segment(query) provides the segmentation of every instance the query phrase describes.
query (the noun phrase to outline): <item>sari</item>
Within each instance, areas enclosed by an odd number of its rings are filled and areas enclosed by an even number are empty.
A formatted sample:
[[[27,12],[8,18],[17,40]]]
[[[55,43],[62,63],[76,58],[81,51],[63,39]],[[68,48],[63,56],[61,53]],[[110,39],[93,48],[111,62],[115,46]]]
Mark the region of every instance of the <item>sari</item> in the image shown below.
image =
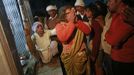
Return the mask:
[[[61,59],[64,64],[65,70],[66,68],[67,75],[90,75],[90,69],[89,67],[90,65],[88,61],[88,56],[86,54],[86,46],[84,42],[84,34],[81,30],[77,29],[77,30],[73,39],[72,38],[73,43],[71,45],[69,49],[70,49],[69,52],[64,52],[64,46],[66,46],[66,43],[63,43],[63,51],[61,55]]]

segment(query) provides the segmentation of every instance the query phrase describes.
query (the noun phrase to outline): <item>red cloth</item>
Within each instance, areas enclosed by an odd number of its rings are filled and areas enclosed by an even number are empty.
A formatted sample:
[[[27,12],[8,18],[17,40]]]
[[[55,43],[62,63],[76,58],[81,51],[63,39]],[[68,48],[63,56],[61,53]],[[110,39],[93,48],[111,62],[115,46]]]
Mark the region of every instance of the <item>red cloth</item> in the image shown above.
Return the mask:
[[[68,23],[64,24],[60,23],[56,25],[56,31],[58,39],[62,42],[66,42],[72,34],[75,28],[75,25],[72,23]]]
[[[76,27],[80,29],[80,30],[86,34],[89,34],[91,30],[90,29],[90,28],[81,21],[78,21],[76,24],[72,23],[66,23],[66,25],[64,25],[61,23],[57,24],[56,27],[56,31],[58,39],[62,42],[66,42],[72,34],[75,28]]]
[[[97,57],[98,52],[100,49],[101,38],[102,28],[98,22],[94,20],[92,22],[92,29],[94,30],[92,30],[94,33],[93,41],[92,46],[93,44],[92,51],[92,55],[93,57]]]
[[[86,25],[80,20],[79,20],[76,25],[77,29],[78,28],[87,35],[89,34],[91,30],[90,29],[87,25]]]
[[[119,13],[121,14],[114,14],[113,16],[112,23],[109,30],[106,34],[105,37],[106,35],[106,40],[112,47],[112,53],[111,55],[113,60],[120,62],[129,63],[134,62],[134,36],[132,36],[127,39],[128,36],[134,32],[134,28],[127,24],[123,21],[124,17],[123,14]],[[124,42],[121,48],[118,48],[118,46],[125,40],[126,40],[125,44]]]

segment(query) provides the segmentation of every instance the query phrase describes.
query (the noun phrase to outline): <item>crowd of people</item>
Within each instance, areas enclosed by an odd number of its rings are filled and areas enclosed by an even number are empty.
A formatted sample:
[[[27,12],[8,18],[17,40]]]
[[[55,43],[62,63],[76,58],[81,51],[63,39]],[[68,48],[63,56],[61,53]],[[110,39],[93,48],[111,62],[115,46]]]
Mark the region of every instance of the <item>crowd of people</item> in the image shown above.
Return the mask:
[[[85,3],[81,0],[76,0],[74,6],[68,5],[63,6],[58,9],[55,5],[51,5],[51,4],[46,7],[46,11],[48,12],[48,16],[46,16],[43,22],[39,20],[38,16],[35,17],[35,21],[32,26],[33,33],[31,39],[32,37],[33,42],[35,45],[37,52],[39,52],[40,57],[39,62],[46,64],[51,62],[55,56],[59,56],[62,69],[63,73],[63,75],[134,75],[134,48],[133,43],[134,45],[134,7],[133,5],[134,1],[132,0],[108,0],[107,4],[104,3],[100,1],[95,2],[85,6]]]

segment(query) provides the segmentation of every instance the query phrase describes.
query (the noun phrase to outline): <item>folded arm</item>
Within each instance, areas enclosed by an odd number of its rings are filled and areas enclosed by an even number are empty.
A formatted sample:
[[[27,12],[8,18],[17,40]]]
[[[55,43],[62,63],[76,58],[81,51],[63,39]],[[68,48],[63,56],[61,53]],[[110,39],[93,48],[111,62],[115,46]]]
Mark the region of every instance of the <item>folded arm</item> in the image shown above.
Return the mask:
[[[76,27],[86,34],[87,35],[90,33],[91,29],[89,25],[87,24],[89,23],[85,23],[79,20],[76,25]]]
[[[75,27],[74,23],[70,22],[71,23],[66,23],[66,25],[60,23],[56,25],[56,31],[58,39],[62,42],[65,42],[69,39],[73,32],[75,28]]]

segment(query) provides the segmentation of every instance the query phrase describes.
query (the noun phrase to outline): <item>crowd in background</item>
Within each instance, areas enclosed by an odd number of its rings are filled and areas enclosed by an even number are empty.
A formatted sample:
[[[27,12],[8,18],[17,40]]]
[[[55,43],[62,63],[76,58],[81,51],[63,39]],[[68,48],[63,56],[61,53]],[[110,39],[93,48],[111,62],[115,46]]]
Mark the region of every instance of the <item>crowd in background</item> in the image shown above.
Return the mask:
[[[63,6],[59,9],[54,5],[49,4],[46,8],[46,10],[48,14],[43,20],[39,17],[37,16],[34,17],[34,22],[32,26],[33,33],[31,37],[33,41],[40,56],[39,63],[46,64],[52,62],[56,56],[58,56],[61,64],[62,70],[64,75],[133,75],[134,73],[134,45],[133,47],[134,41],[134,10],[133,5],[134,1],[132,0],[108,0],[107,4],[104,3],[100,1],[96,1],[95,3],[89,3],[91,4],[85,6],[85,3],[81,0],[76,0],[74,6],[67,5]]]

